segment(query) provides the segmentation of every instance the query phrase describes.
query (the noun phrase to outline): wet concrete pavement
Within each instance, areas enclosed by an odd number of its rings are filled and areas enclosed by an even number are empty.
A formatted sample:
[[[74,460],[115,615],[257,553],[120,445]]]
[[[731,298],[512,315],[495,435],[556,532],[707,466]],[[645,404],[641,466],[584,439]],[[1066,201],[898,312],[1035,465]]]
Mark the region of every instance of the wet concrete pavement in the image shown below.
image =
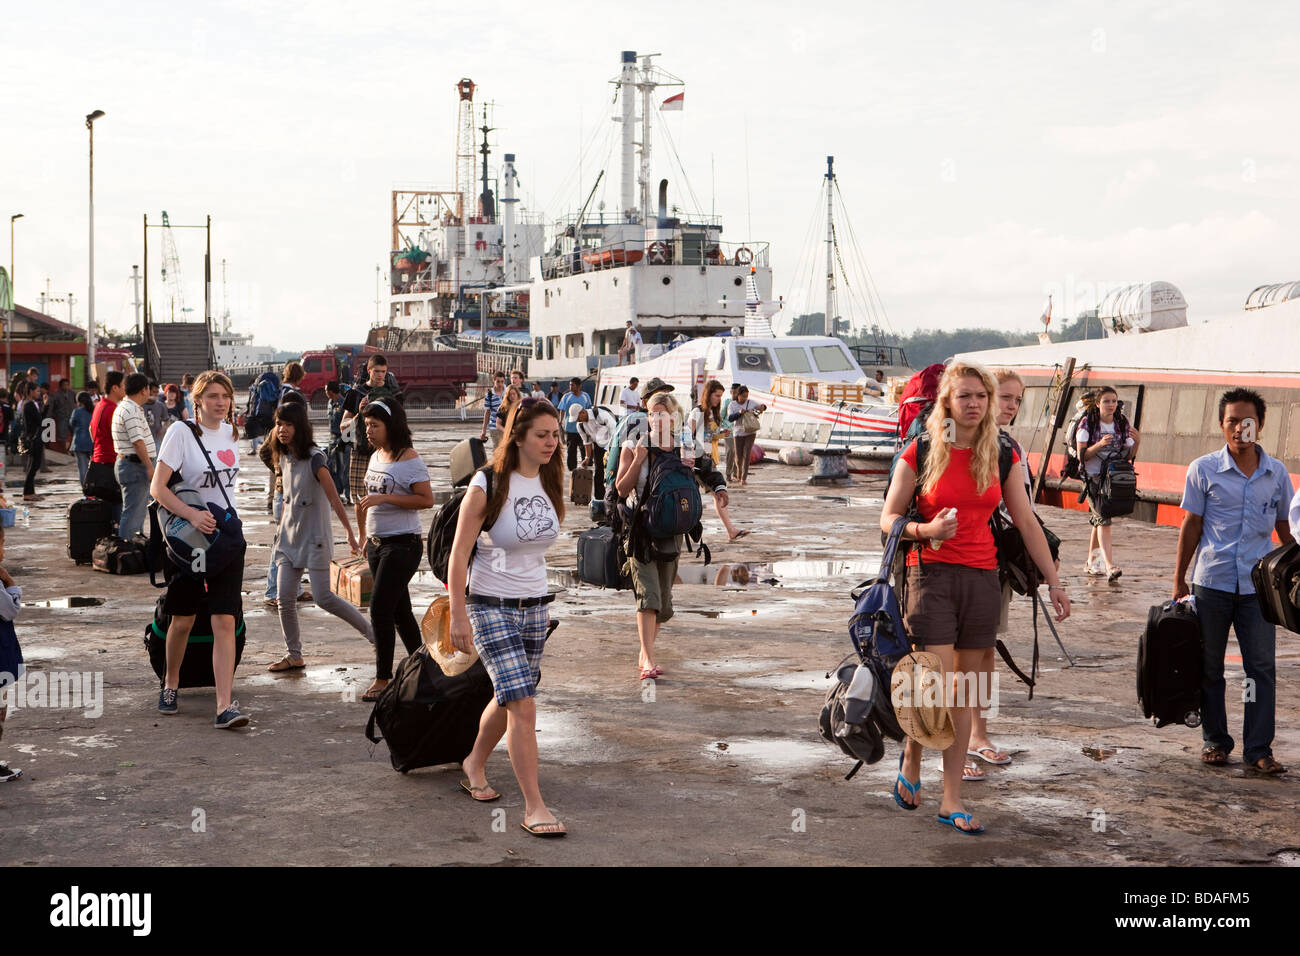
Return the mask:
[[[562,841],[540,841],[519,830],[523,803],[502,746],[489,764],[489,777],[505,799],[476,806],[458,790],[455,766],[400,775],[390,768],[385,744],[373,747],[361,736],[370,708],[358,700],[374,671],[369,647],[346,626],[312,606],[299,605],[308,669],[274,676],[265,667],[284,653],[277,617],[261,604],[271,532],[264,504],[265,470],[248,457],[239,502],[250,544],[244,589],[248,642],[234,692],[253,722],[247,731],[216,732],[212,689],[182,691],[179,717],[156,714],[157,683],[140,642],[156,596],[146,577],[113,577],[74,566],[66,555],[66,507],[74,498],[75,466],[54,467],[44,500],[6,536],[6,564],[26,594],[18,632],[32,671],[102,672],[105,702],[99,718],[71,709],[28,708],[10,712],[0,756],[24,770],[24,779],[0,788],[0,862],[11,864],[804,864],[995,863],[1033,865],[1300,863],[1296,771],[1276,780],[1246,774],[1237,751],[1226,769],[1200,766],[1200,731],[1176,725],[1156,730],[1137,711],[1133,674],[1137,640],[1148,606],[1166,597],[1177,531],[1117,520],[1117,558],[1125,573],[1114,585],[1080,575],[1089,525],[1082,514],[1053,512],[1045,518],[1063,540],[1074,615],[1059,630],[1077,665],[1068,668],[1040,619],[1043,675],[1033,701],[1000,663],[1000,714],[992,723],[994,739],[1015,756],[1010,767],[983,766],[988,781],[965,786],[966,803],[989,829],[980,840],[968,840],[933,820],[941,788],[937,753],[926,752],[922,813],[903,813],[890,798],[898,747],[847,782],[851,761],[818,738],[815,721],[828,683],[826,672],[847,653],[848,590],[877,565],[882,481],[856,479],[849,488],[810,489],[804,469],[764,463],[733,498],[733,517],[756,533],[730,545],[708,505],[705,530],[718,569],[691,568],[674,595],[679,613],[661,635],[657,657],[666,674],[651,687],[637,679],[632,595],[574,584],[575,538],[589,524],[585,508],[572,507],[550,558],[553,585],[566,588],[551,612],[562,624],[548,644],[538,702],[543,794],[572,834]],[[1300,637],[1279,630],[1277,757],[1287,765],[1300,760]],[[459,423],[424,426],[417,437],[438,489],[447,487],[446,452],[471,427]],[[1012,607],[1012,650],[1021,662],[1030,652],[1030,603],[1019,598]],[[1229,719],[1240,740],[1240,658],[1229,664]],[[411,585],[417,618],[441,587],[426,570]],[[103,605],[39,607],[66,598],[103,598]]]

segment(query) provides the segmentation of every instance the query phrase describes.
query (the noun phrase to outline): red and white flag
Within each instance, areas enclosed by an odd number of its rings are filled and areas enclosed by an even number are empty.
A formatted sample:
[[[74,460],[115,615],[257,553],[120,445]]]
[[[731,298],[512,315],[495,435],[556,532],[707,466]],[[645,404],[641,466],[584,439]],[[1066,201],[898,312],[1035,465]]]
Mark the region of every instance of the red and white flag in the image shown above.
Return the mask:
[[[1046,308],[1040,319],[1045,328],[1046,329],[1050,324],[1051,318],[1052,300],[1049,294],[1049,300]]]
[[[661,111],[682,110],[684,106],[684,92],[668,98],[661,105]]]

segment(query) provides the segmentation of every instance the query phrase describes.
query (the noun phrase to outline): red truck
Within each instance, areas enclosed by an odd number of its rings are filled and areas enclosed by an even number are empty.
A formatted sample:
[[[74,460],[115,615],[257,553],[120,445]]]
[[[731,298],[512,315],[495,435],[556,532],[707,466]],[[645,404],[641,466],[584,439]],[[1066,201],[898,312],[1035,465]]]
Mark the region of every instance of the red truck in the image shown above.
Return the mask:
[[[442,350],[438,351],[398,351],[384,352],[390,373],[395,376],[403,393],[404,404],[407,409],[453,408],[457,399],[466,395],[464,385],[477,379],[477,358],[473,351]],[[327,403],[325,386],[328,381],[339,379],[339,368],[345,359],[350,362],[354,379],[363,369],[367,356],[381,350],[366,348],[352,356],[347,349],[306,351],[301,360],[307,375],[300,386],[313,408],[324,408]]]

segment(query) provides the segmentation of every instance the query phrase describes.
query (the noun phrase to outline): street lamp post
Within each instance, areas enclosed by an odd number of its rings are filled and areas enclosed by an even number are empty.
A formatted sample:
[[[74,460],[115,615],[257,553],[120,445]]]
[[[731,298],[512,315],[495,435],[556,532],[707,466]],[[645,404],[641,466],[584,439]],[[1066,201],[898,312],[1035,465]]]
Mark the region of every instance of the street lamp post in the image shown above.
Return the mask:
[[[89,275],[88,298],[88,376],[95,361],[94,300],[95,277],[94,272],[94,211],[93,188],[93,124],[95,120],[104,116],[104,111],[96,110],[86,116],[86,127],[89,132]]]
[[[5,324],[5,341],[6,357],[5,370],[6,376],[11,376],[11,335],[10,328],[16,314],[16,300],[14,270],[15,266],[14,237],[14,223],[19,218],[23,218],[25,214],[19,213],[11,216],[11,261],[9,275],[12,304],[9,316]]]

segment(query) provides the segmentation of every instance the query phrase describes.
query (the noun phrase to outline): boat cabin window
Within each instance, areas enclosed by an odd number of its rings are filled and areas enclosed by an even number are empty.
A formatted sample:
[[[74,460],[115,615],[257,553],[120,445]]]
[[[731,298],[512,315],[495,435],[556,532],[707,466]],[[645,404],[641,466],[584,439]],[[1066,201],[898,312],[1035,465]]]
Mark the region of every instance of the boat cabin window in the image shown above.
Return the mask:
[[[812,347],[813,357],[819,371],[826,372],[849,371],[853,369],[853,364],[849,357],[841,347],[833,345],[817,346]]]
[[[774,368],[771,355],[765,347],[757,346],[736,345],[737,371],[762,372],[773,372]]]
[[[779,347],[775,350],[782,374],[788,375],[809,373],[812,371],[807,352],[802,348],[783,348]]]

